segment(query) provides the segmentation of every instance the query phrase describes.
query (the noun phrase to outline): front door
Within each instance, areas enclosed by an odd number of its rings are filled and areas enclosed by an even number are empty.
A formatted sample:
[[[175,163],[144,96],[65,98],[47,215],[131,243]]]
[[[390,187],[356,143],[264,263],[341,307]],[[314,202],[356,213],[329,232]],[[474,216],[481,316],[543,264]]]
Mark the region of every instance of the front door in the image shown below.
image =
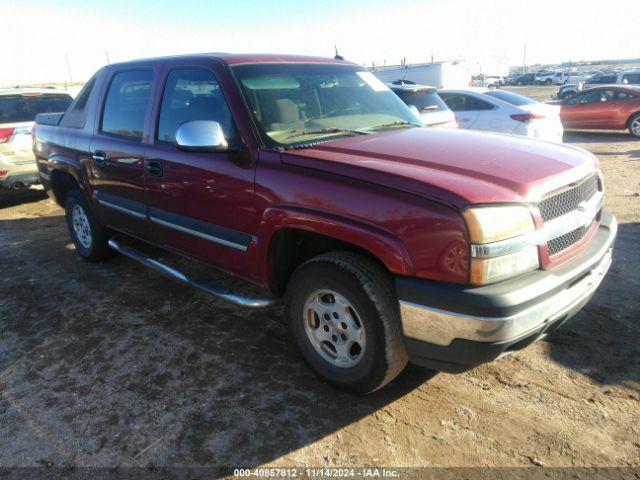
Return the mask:
[[[90,152],[92,160],[92,193],[98,202],[100,215],[104,223],[131,234],[147,239],[150,235],[150,227],[147,217],[145,191],[145,175],[144,158],[146,145],[143,139],[147,121],[154,78],[154,71],[150,69],[116,71],[108,83],[108,89],[99,119],[96,133],[91,142]]]
[[[220,85],[213,71],[203,66],[187,66],[172,68],[167,74],[162,99],[155,124],[154,138],[146,153],[147,180],[146,184],[149,213],[155,243],[239,275],[256,270],[254,234],[257,230],[258,222],[254,205],[254,164],[238,152],[240,143],[233,118]],[[212,120],[220,123],[231,150],[226,152],[190,152],[178,149],[175,140],[178,127],[186,121]]]
[[[599,89],[595,89],[584,92],[565,101],[561,110],[561,119],[564,126],[571,128],[593,128],[603,124],[603,118],[611,117],[610,107],[612,104],[607,102],[607,98],[604,90]]]

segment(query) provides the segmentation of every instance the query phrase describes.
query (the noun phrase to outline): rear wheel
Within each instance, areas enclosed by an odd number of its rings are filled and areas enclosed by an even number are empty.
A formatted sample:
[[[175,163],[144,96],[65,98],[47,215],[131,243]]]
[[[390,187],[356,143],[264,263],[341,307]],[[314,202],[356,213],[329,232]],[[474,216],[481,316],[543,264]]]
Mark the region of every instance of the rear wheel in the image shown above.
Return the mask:
[[[640,138],[640,112],[632,116],[628,122],[628,126],[630,133],[632,136]]]
[[[552,84],[552,79],[548,78],[545,81],[545,85],[549,86],[550,85]]]
[[[389,274],[378,264],[365,256],[348,252],[331,252],[311,259],[298,268],[290,280],[286,297],[287,316],[291,333],[305,359],[318,374],[338,388],[357,393],[369,393],[384,386],[399,374],[406,365],[408,358],[402,338],[398,300]]]
[[[109,256],[114,252],[107,246],[108,236],[106,230],[98,223],[88,205],[81,191],[76,189],[68,192],[66,197],[65,206],[65,214],[69,233],[79,255],[83,258],[89,261],[101,261]]]

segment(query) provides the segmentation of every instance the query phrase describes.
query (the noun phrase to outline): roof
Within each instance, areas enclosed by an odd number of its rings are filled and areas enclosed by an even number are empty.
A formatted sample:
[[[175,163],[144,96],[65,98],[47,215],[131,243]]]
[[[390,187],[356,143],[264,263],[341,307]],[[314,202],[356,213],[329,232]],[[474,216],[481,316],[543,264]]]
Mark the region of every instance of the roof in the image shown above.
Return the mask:
[[[204,53],[157,57],[133,60],[110,65],[124,65],[133,63],[160,62],[165,62],[178,61],[188,59],[212,59],[230,65],[253,63],[324,63],[348,65],[357,65],[347,61],[332,58],[298,55],[274,54],[246,53],[244,54],[238,53],[229,53],[215,52],[213,53]]]

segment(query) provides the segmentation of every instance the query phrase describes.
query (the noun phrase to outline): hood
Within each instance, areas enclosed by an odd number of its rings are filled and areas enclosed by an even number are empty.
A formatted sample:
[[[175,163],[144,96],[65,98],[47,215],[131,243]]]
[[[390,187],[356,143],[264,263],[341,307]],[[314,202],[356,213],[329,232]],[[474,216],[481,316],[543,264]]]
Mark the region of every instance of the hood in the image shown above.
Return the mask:
[[[311,148],[282,151],[282,161],[288,164],[320,170],[424,196],[459,208],[471,204],[494,202],[534,201],[549,192],[581,179],[598,168],[597,159],[590,153],[577,147],[540,141],[517,136],[494,134],[458,129],[408,128],[369,135],[344,138],[321,144]]]

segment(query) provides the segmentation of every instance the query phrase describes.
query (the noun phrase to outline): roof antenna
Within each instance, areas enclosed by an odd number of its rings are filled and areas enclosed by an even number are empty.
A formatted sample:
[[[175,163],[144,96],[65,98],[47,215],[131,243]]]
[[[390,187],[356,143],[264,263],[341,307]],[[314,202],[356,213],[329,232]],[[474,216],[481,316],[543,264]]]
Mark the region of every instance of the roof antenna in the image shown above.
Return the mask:
[[[339,56],[338,50],[336,45],[334,45],[335,53],[334,59],[339,60],[344,60],[344,57],[340,55]]]

